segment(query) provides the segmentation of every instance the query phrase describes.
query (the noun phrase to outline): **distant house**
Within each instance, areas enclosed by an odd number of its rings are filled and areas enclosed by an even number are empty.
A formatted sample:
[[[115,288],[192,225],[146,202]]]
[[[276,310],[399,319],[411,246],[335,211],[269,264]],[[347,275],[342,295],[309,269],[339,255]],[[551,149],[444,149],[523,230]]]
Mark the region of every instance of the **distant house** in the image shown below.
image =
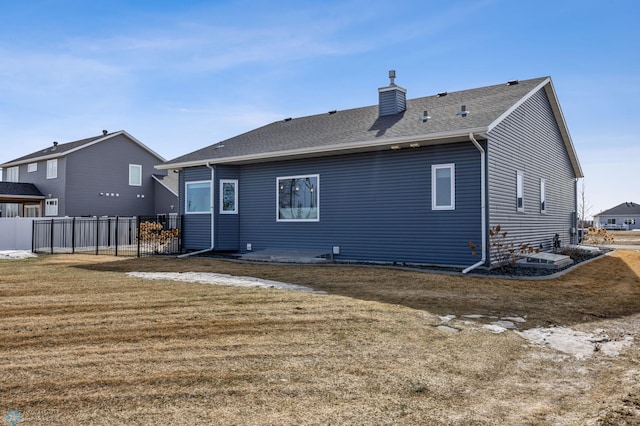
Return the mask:
[[[556,233],[565,245],[576,241],[576,179],[583,175],[550,78],[546,77],[411,99],[406,98],[407,90],[394,83],[395,73],[390,73],[390,85],[378,89],[379,104],[275,122],[185,155],[157,167],[162,170],[179,169],[180,213],[184,213],[183,245],[186,249],[239,252],[273,249],[320,251],[341,259],[475,267],[488,261],[485,249],[490,228],[499,224],[514,240],[550,250]],[[468,242],[476,243],[478,256],[473,257]]]
[[[594,226],[598,228],[602,228],[614,230],[629,230],[640,229],[640,204],[632,202],[626,202],[604,211],[594,216]]]
[[[111,133],[104,131],[101,135],[66,143],[56,142],[40,150],[0,165],[3,170],[3,180],[0,184],[0,209],[2,217],[21,216],[120,216],[170,214],[177,214],[177,178],[171,179],[172,171],[155,171],[154,166],[165,161],[162,157],[123,130]]]

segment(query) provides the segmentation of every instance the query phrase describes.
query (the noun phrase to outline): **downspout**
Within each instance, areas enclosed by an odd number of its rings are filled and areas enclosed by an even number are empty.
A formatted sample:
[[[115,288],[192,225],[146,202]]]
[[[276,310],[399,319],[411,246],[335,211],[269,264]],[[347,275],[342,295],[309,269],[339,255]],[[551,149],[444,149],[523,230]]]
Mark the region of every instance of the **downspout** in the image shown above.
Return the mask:
[[[480,152],[481,162],[481,166],[480,170],[481,176],[481,215],[482,255],[481,260],[463,270],[462,273],[465,274],[482,265],[485,264],[487,256],[486,231],[486,198],[485,159],[485,151],[475,138],[473,133],[469,133],[469,138],[470,140]]]
[[[214,220],[215,208],[214,198],[215,180],[215,166],[211,166],[209,162],[207,162],[206,165],[211,171],[211,177],[210,200],[211,226],[210,244],[209,248],[197,251],[184,254],[177,257],[179,258],[184,258],[196,255],[214,250],[215,246]]]

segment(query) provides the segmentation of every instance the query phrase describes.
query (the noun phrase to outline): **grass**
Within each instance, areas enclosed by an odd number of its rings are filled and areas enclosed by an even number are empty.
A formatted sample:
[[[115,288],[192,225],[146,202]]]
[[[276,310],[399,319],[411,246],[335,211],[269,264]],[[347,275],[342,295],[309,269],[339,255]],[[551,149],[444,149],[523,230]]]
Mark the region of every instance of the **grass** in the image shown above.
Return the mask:
[[[0,415],[19,409],[26,424],[360,424],[624,424],[640,423],[640,351],[634,346],[615,359],[599,355],[583,361],[529,344],[515,333],[491,334],[476,324],[456,319],[451,323],[462,331],[454,335],[437,330],[442,314],[475,314],[528,317],[525,327],[560,325],[586,331],[596,329],[640,335],[640,252],[621,251],[583,266],[557,280],[529,281],[476,278],[377,268],[244,264],[208,259],[117,259],[110,257],[75,255],[46,256],[35,259],[0,262]],[[125,276],[126,271],[205,271],[258,277],[310,286],[330,294],[321,294],[146,280]]]

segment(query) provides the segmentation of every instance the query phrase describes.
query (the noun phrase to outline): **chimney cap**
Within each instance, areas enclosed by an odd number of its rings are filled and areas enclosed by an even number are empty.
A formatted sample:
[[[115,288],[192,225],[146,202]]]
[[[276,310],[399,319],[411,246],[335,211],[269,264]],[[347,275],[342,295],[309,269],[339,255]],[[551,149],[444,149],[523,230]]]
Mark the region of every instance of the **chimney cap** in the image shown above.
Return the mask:
[[[108,134],[108,130],[102,130],[103,136],[106,136]]]
[[[389,73],[390,85],[393,86],[395,85],[396,71],[394,70],[389,70]]]
[[[53,145],[54,147],[58,146],[58,142],[57,141],[53,141]]]

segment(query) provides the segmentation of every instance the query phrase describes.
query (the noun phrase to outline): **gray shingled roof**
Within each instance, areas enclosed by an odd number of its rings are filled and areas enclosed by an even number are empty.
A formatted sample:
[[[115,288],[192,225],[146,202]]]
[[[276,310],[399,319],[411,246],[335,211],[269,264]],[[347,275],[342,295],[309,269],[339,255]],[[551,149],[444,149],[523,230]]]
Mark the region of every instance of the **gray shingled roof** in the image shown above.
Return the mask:
[[[278,121],[171,160],[159,168],[180,167],[207,163],[242,161],[252,156],[275,157],[279,154],[301,152],[305,150],[317,150],[338,151],[343,147],[369,143],[383,143],[415,137],[421,137],[432,140],[452,134],[466,135],[471,131],[488,131],[491,125],[535,89],[550,81],[548,76],[519,82],[511,85],[503,84],[449,93],[444,96],[435,95],[407,100],[407,110],[395,115],[378,117],[378,105]],[[462,105],[466,105],[468,115],[464,117],[457,115]],[[431,118],[424,123],[420,118],[425,110]]]
[[[153,178],[155,179],[164,186],[175,194],[177,195],[179,191],[179,181],[178,174],[172,171],[168,171],[170,172],[166,175],[152,174]]]
[[[4,182],[0,182],[0,198],[10,198],[14,197],[21,198],[44,198],[44,195],[38,190],[36,186],[30,183]]]
[[[78,149],[80,149],[93,143],[97,143],[104,139],[105,140],[118,135],[124,135],[136,143],[156,157],[164,163],[164,158],[159,155],[123,130],[119,131],[113,132],[79,140],[65,143],[52,144],[41,150],[36,151],[30,154],[12,160],[0,165],[0,167],[8,167],[29,162],[32,160],[40,160],[60,157]]]
[[[640,216],[640,204],[632,202],[626,202],[612,208],[599,213],[594,216]]]

